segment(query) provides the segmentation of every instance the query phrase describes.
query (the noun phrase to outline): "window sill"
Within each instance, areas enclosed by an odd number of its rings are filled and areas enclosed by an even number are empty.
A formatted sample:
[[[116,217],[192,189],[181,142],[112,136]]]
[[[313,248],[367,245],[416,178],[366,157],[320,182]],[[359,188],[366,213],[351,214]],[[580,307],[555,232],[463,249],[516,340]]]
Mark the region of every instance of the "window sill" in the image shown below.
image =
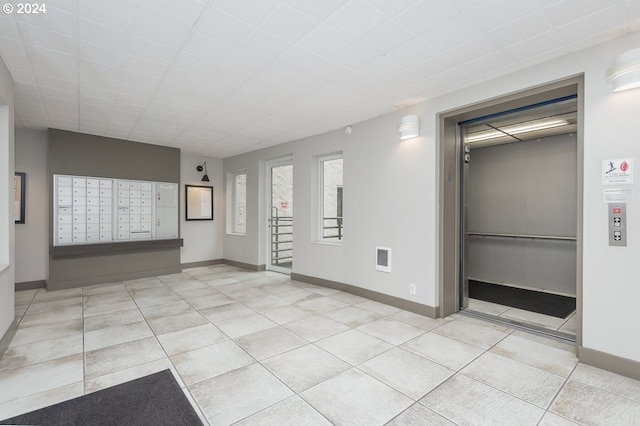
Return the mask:
[[[315,244],[328,246],[332,246],[339,247],[343,246],[343,242],[337,242],[321,240],[320,240],[312,242]]]
[[[233,236],[244,237],[248,234],[244,233],[226,233],[227,236]]]

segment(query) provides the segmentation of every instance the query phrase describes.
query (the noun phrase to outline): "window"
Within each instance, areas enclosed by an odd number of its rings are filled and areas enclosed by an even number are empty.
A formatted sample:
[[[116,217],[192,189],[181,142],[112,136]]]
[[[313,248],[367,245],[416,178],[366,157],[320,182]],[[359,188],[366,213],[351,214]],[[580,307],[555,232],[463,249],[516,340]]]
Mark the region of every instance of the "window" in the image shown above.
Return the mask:
[[[320,205],[320,223],[320,239],[337,242],[342,240],[343,236],[343,161],[342,154],[320,158],[320,180],[321,184]]]
[[[228,173],[228,180],[227,184],[228,188],[228,203],[227,228],[229,233],[236,234],[246,234],[246,193],[247,187],[246,172]]]

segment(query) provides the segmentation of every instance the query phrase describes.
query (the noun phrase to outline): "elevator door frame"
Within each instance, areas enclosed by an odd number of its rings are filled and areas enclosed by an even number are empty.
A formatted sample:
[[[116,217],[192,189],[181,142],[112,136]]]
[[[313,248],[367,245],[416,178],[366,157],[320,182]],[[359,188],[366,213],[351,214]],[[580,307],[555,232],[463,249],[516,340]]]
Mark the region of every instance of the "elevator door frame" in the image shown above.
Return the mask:
[[[467,107],[438,115],[439,131],[439,223],[439,257],[438,261],[439,283],[439,299],[438,316],[443,317],[459,312],[463,296],[460,284],[463,275],[463,243],[464,219],[462,202],[463,142],[459,122],[482,116],[529,105],[564,96],[576,94],[578,99],[577,162],[578,186],[577,190],[576,235],[576,288],[577,322],[576,341],[581,346],[582,332],[582,220],[583,192],[582,188],[583,174],[583,77],[580,76]]]

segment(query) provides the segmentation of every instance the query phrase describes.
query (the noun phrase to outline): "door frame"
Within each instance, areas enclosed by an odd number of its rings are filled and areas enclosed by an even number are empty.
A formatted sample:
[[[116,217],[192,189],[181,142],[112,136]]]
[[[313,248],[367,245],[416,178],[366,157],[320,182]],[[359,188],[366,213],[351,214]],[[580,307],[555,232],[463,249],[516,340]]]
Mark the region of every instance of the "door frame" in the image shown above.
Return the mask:
[[[582,287],[583,237],[582,233],[583,213],[583,163],[584,79],[582,75],[476,104],[438,115],[438,153],[439,161],[438,188],[438,231],[439,235],[438,250],[439,255],[438,266],[439,305],[437,311],[437,317],[444,317],[459,311],[461,298],[460,289],[462,250],[461,238],[463,225],[461,199],[462,161],[462,141],[459,122],[481,116],[521,107],[572,94],[577,94],[578,109],[577,144],[577,167],[576,258],[576,311],[577,320],[576,341],[578,345],[582,345]]]
[[[272,168],[290,165],[293,167],[293,156],[291,155],[286,156],[271,160],[265,162],[265,181],[266,185],[265,202],[265,224],[266,258],[266,269],[272,271],[290,275],[292,272],[292,268],[287,268],[272,264],[272,242],[271,229],[272,201]],[[294,183],[292,179],[292,193]]]

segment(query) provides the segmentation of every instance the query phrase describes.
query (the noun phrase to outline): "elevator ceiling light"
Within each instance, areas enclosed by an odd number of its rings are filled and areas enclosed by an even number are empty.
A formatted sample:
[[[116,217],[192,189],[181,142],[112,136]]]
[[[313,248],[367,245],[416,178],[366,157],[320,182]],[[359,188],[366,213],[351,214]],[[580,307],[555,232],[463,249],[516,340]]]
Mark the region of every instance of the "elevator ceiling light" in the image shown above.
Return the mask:
[[[470,143],[488,140],[511,135],[514,136],[520,134],[536,131],[548,129],[556,127],[568,125],[570,123],[566,120],[560,119],[542,119],[538,120],[530,121],[524,124],[520,124],[505,126],[490,130],[477,132],[469,135],[465,138],[465,143]]]
[[[408,115],[401,118],[400,124],[398,128],[398,131],[400,135],[400,139],[404,140],[416,137],[420,135],[419,131],[420,123],[419,116],[415,115]]]
[[[614,92],[617,92],[634,88],[640,87],[640,48],[636,48],[623,53],[617,57],[613,66],[607,70],[606,79],[614,85]]]

